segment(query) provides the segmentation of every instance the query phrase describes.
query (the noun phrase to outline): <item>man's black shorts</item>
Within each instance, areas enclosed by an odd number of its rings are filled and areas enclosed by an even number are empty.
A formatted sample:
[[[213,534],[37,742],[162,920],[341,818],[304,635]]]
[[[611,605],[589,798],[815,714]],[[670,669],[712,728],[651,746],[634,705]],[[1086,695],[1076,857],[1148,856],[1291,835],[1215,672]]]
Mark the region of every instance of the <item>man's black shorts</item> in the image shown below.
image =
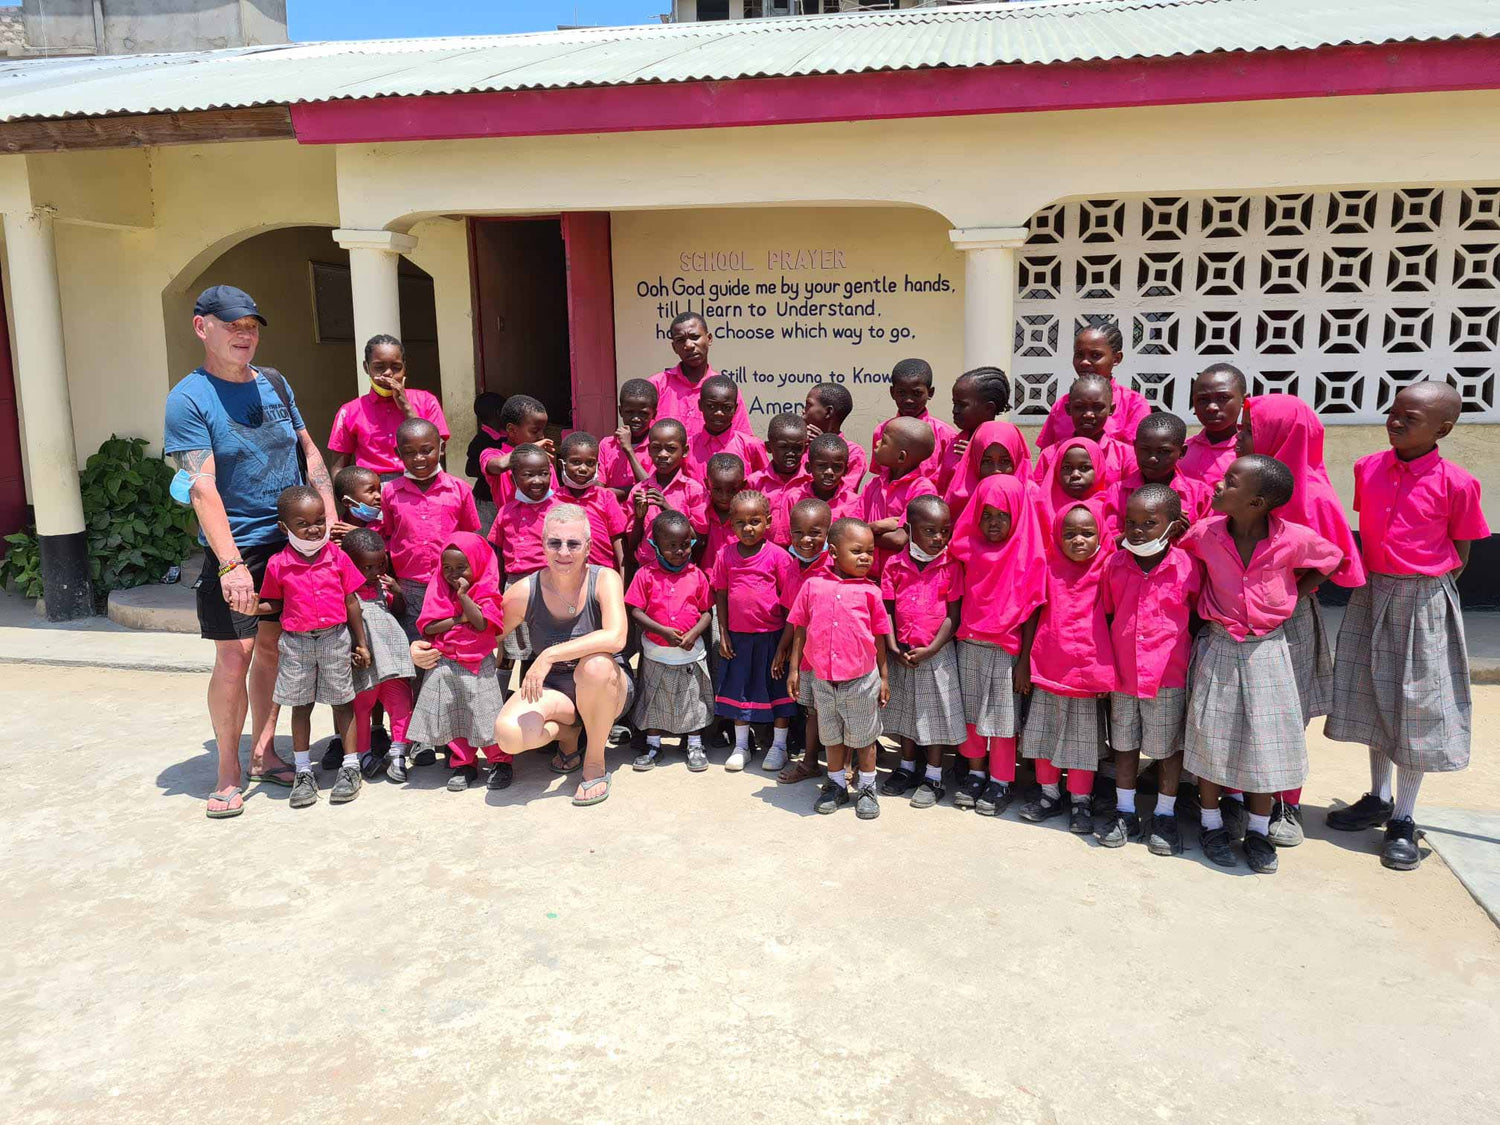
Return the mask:
[[[205,547],[205,564],[197,590],[197,609],[201,637],[212,640],[241,640],[254,637],[261,622],[279,622],[279,615],[247,615],[234,612],[224,599],[218,572],[220,562],[210,548]],[[269,560],[285,546],[284,540],[275,543],[244,548],[240,553],[258,592]]]

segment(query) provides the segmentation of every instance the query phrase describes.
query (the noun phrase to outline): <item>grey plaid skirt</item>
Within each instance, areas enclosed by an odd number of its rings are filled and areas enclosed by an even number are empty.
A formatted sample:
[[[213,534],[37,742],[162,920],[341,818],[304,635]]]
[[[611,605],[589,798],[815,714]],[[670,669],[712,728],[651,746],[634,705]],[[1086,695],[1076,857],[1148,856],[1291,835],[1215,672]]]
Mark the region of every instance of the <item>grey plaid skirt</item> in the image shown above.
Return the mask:
[[[639,664],[640,690],[634,707],[633,722],[638,730],[647,731],[657,730],[675,735],[696,733],[709,725],[713,712],[714,693],[705,657],[689,664],[671,665],[656,662],[642,654]]]
[[[504,637],[503,644],[506,655],[512,659],[522,661],[529,660],[532,655],[528,626],[522,621],[517,624],[515,628]],[[530,578],[529,574],[516,577],[507,576],[504,589],[508,590],[512,585]]]
[[[1456,586],[1451,576],[1398,577],[1371,573],[1368,585],[1354,590],[1340,629],[1337,650],[1334,701],[1325,728],[1327,738],[1360,743],[1387,756],[1399,767],[1426,772],[1447,772],[1466,768],[1470,757],[1471,723],[1470,675],[1462,615]]]
[[[1194,643],[1189,674],[1189,694],[1185,735],[1185,768],[1205,781],[1254,793],[1272,793],[1301,786],[1308,767],[1305,731],[1290,652],[1282,627],[1239,643],[1218,623],[1209,623]]]
[[[472,671],[447,658],[441,658],[437,666],[428,672],[420,690],[408,729],[408,742],[442,746],[458,738],[464,738],[478,748],[495,743],[495,722],[503,705],[503,694],[497,679],[495,656],[486,655],[477,671]]]
[[[964,723],[974,725],[980,735],[987,737],[1014,737],[1017,733],[1017,707],[1012,676],[1015,658],[1001,646],[987,642],[974,640],[961,640],[956,643],[959,668]]]
[[[826,681],[809,672],[805,675],[811,681],[820,741],[825,745],[841,745],[854,750],[873,745],[882,733],[881,709],[879,705],[880,676],[878,667],[860,677],[842,681]]]
[[[355,693],[362,693],[389,679],[415,677],[415,669],[410,654],[409,642],[401,625],[389,611],[383,600],[359,600],[367,639],[371,655],[371,665],[366,668],[354,668],[352,674]]]
[[[317,703],[340,705],[350,703],[354,696],[351,656],[351,640],[347,625],[341,623],[324,629],[304,632],[283,631],[278,642],[279,660],[273,700],[278,705],[299,706]]]
[[[1328,714],[1332,704],[1334,685],[1334,657],[1320,607],[1315,594],[1299,598],[1294,614],[1283,626],[1295,673],[1304,726],[1314,717]]]
[[[416,623],[421,611],[428,585],[426,582],[411,581],[406,579],[397,579],[403,595],[405,604],[400,623],[409,640],[414,641],[418,639]]]
[[[1139,751],[1142,757],[1153,760],[1165,760],[1183,751],[1187,694],[1186,688],[1160,688],[1155,698],[1141,698],[1122,692],[1110,693],[1110,733],[1113,750],[1126,752]]]
[[[946,644],[935,655],[913,669],[905,667],[894,655],[887,657],[891,700],[881,716],[886,734],[908,738],[922,746],[960,746],[966,738],[958,656],[955,644]]]
[[[1030,759],[1047,759],[1059,769],[1097,770],[1100,760],[1106,756],[1104,701],[1096,697],[1078,698],[1059,695],[1034,686],[1025,726],[1020,735],[1020,747],[1023,757]]]

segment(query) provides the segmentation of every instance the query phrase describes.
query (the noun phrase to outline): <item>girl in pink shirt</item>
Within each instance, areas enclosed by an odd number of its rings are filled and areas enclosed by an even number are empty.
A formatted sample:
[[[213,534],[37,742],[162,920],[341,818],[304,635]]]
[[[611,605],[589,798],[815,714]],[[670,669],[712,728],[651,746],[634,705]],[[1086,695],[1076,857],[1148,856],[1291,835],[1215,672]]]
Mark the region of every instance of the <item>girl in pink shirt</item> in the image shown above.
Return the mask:
[[[1220,363],[1208,366],[1193,379],[1191,406],[1202,427],[1200,432],[1187,439],[1179,468],[1182,473],[1202,481],[1211,488],[1219,482],[1228,466],[1237,456],[1237,439],[1243,403],[1248,392],[1244,374],[1232,364]]]
[[[654,517],[650,542],[656,558],[637,571],[624,598],[632,620],[642,632],[639,690],[633,720],[637,729],[646,731],[647,749],[633,761],[635,771],[649,771],[656,766],[663,734],[687,735],[687,764],[690,771],[701,772],[708,766],[701,733],[710,723],[715,702],[703,637],[709,630],[714,598],[706,574],[692,563],[693,530],[685,515],[667,510]]]
[[[1102,590],[1104,609],[1109,619],[1117,682],[1110,698],[1110,728],[1116,775],[1116,813],[1099,838],[1102,845],[1114,848],[1145,835],[1152,855],[1180,855],[1183,847],[1174,809],[1181,777],[1187,677],[1195,607],[1202,582],[1197,560],[1174,544],[1187,528],[1179,493],[1163,484],[1143,484],[1124,502],[1122,547],[1106,564]],[[1158,763],[1158,798],[1146,828],[1136,810],[1136,784],[1141,757]]]
[[[834,434],[842,437],[842,426],[853,409],[853,399],[847,388],[837,383],[819,383],[810,389],[805,400],[803,417],[806,424],[809,443],[823,434]],[[852,442],[847,444],[848,455],[844,488],[849,494],[858,493],[868,468],[867,457],[862,447]]]
[[[347,533],[357,528],[374,528],[378,533],[381,529],[382,482],[376,471],[353,464],[335,474],[333,484],[338,517],[331,530],[332,541],[340,542]]]
[[[1073,355],[1074,376],[1099,375],[1112,383],[1115,408],[1107,420],[1105,434],[1123,442],[1133,441],[1136,426],[1151,412],[1150,404],[1144,397],[1121,382],[1113,380],[1113,371],[1123,359],[1123,336],[1117,324],[1110,319],[1080,329],[1075,336]],[[1044,449],[1065,438],[1080,432],[1069,413],[1066,396],[1058,396],[1035,442],[1038,449]]]
[[[1253,871],[1272,874],[1279,864],[1268,833],[1274,793],[1301,785],[1307,769],[1306,741],[1295,672],[1284,627],[1300,600],[1343,560],[1342,550],[1303,525],[1283,521],[1274,513],[1291,499],[1295,485],[1289,468],[1273,458],[1251,454],[1232,463],[1217,488],[1213,505],[1216,517],[1191,526],[1179,543],[1204,566],[1204,581],[1197,612],[1208,624],[1196,643],[1190,675],[1184,766],[1198,776],[1202,814],[1201,844],[1207,858],[1223,867],[1237,864],[1220,806],[1220,790],[1230,786],[1244,791],[1248,817],[1244,852]]]
[[[802,587],[809,579],[827,570],[831,564],[827,544],[827,534],[834,520],[828,503],[816,498],[804,498],[793,505],[789,517],[791,540],[787,548],[796,565],[792,580],[783,595],[783,606],[789,610]],[[785,766],[778,775],[778,784],[794,784],[807,779],[823,776],[825,772],[819,763],[821,743],[818,735],[816,710],[810,677],[805,676],[812,668],[804,656],[796,699],[804,714],[803,754],[796,764]],[[773,661],[772,675],[785,672],[796,628],[788,622]]]
[[[966,452],[979,427],[994,421],[1010,410],[1010,383],[1004,372],[999,367],[985,366],[967,371],[956,380],[952,388],[953,416],[956,432],[941,448],[937,474],[933,479],[940,494],[948,494],[963,476]]]
[[[772,670],[786,615],[784,594],[795,578],[796,565],[786,550],[767,540],[771,515],[764,495],[744,490],[733,499],[730,517],[737,539],[715,558],[709,578],[716,597],[721,663],[715,685],[717,715],[734,721],[736,745],[725,764],[729,771],[743,770],[750,757],[749,723],[773,722],[773,744],[762,767],[779,771],[787,762],[786,744],[789,722],[798,709],[784,678]]]
[[[598,472],[601,483],[615,492],[617,499],[624,503],[631,488],[649,474],[648,432],[657,415],[658,391],[648,380],[632,378],[620,386],[618,401],[618,414],[622,425],[600,442],[598,453]]]
[[[1014,475],[1029,481],[1032,477],[1031,451],[1022,432],[1010,422],[996,420],[983,423],[974,432],[966,447],[962,461],[953,474],[947,490],[947,501],[955,518],[960,515],[981,480],[996,473]]]
[[[364,395],[341,406],[335,416],[328,446],[335,456],[329,469],[335,474],[352,463],[364,466],[387,478],[400,473],[404,467],[396,449],[395,435],[400,424],[408,418],[424,418],[434,424],[444,442],[450,434],[439,400],[430,392],[406,386],[408,372],[404,347],[399,339],[385,334],[374,336],[365,344],[363,366],[372,386]]]
[[[1068,394],[1069,409],[1075,422],[1076,433],[1040,451],[1034,473],[1035,478],[1039,483],[1049,478],[1057,461],[1074,440],[1086,439],[1098,447],[1101,456],[1092,458],[1101,486],[1105,488],[1136,470],[1133,448],[1108,434],[1104,425],[1112,410],[1112,384],[1098,375],[1077,378]]]
[[[1092,795],[1095,772],[1106,752],[1103,704],[1117,684],[1102,591],[1103,574],[1112,551],[1105,546],[1106,521],[1101,497],[1061,506],[1055,515],[1046,556],[1045,603],[1027,624],[1017,665],[1017,689],[1032,697],[1021,742],[1022,755],[1033,760],[1042,795],[1022,808],[1021,818],[1037,823],[1070,812],[1069,830],[1082,835],[1093,832]],[[1063,771],[1067,771],[1068,810],[1063,805],[1060,783]]]
[[[963,565],[964,587],[957,635],[960,679],[967,736],[961,751],[969,771],[954,799],[955,806],[995,817],[1009,805],[1015,776],[1017,720],[1016,675],[1024,625],[1044,602],[1045,564],[1036,504],[1025,482],[1014,476],[995,474],[981,481],[955,526],[949,552]]]
[[[408,641],[399,621],[404,609],[400,587],[388,570],[388,557],[383,540],[370,528],[355,528],[345,538],[342,547],[365,581],[357,593],[371,657],[369,665],[353,672],[355,695],[353,702],[356,744],[362,774],[372,778],[384,767],[392,780],[399,782],[406,778],[407,731],[413,707],[412,681],[416,673],[411,658]],[[391,721],[391,743],[385,755],[376,755],[371,748],[371,714],[377,706],[383,707]]]
[[[1341,831],[1366,831],[1385,822],[1381,864],[1393,870],[1413,870],[1420,862],[1413,811],[1424,773],[1465,769],[1470,759],[1471,721],[1470,675],[1457,582],[1469,560],[1471,541],[1491,535],[1480,506],[1480,486],[1473,476],[1440,456],[1438,444],[1461,418],[1462,401],[1457,390],[1443,382],[1425,381],[1406,387],[1396,395],[1385,422],[1391,448],[1356,461],[1354,507],[1359,512],[1362,549],[1370,581],[1354,591],[1342,621],[1337,649],[1333,703],[1325,728],[1326,737],[1368,746],[1371,789],[1352,805],[1328,812],[1328,826]],[[1394,764],[1398,781],[1393,802],[1390,776]]]
[[[562,465],[557,495],[560,501],[577,504],[588,514],[591,533],[589,563],[624,572],[624,536],[631,522],[614,491],[604,484],[600,471],[600,449],[598,440],[584,431],[576,431],[564,438],[559,447],[559,458]]]
[[[705,534],[708,529],[706,512],[707,500],[705,486],[686,472],[683,464],[687,449],[688,433],[683,423],[674,418],[664,418],[654,423],[650,431],[649,446],[654,471],[647,479],[636,484],[629,495],[629,507],[632,513],[632,523],[628,533],[627,548],[639,564],[649,563],[654,557],[646,533],[655,514],[663,510],[677,510],[688,516],[696,534]]]
[[[464,791],[477,777],[477,745],[492,765],[487,788],[500,789],[509,786],[513,775],[510,755],[499,751],[493,731],[503,703],[494,652],[503,622],[502,594],[495,554],[487,542],[474,533],[457,533],[447,538],[440,553],[440,574],[428,587],[416,624],[440,655],[439,663],[424,677],[409,728],[409,739],[431,745],[446,744],[449,749],[449,791]]]
[[[1105,458],[1098,445],[1089,439],[1073,436],[1043,451],[1034,476],[1040,492],[1038,499],[1041,518],[1049,527],[1061,508],[1097,497],[1105,501],[1111,481],[1104,467]]]

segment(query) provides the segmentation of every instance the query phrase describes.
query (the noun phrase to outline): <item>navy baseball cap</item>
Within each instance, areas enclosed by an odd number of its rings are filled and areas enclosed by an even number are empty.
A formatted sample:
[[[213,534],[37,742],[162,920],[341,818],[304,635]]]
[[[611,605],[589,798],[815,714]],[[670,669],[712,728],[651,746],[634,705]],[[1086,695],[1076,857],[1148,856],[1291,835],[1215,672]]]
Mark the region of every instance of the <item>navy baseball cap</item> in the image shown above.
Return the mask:
[[[247,316],[253,317],[263,325],[268,323],[260,313],[255,301],[241,289],[226,285],[216,285],[204,290],[197,298],[194,308],[194,316],[212,315],[225,322],[231,322]]]

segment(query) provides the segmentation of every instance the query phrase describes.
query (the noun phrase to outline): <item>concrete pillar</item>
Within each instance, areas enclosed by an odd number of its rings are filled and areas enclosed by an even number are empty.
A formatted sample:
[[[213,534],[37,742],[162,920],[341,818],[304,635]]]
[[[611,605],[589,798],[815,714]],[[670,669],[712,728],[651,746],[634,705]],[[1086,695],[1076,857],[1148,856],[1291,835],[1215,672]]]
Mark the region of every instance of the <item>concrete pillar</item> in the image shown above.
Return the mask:
[[[362,359],[364,343],[375,334],[389,334],[400,338],[401,330],[397,266],[401,255],[414,250],[417,244],[413,236],[385,230],[335,229],[333,233],[334,240],[349,252],[357,360]]]
[[[55,622],[93,615],[94,611],[64,346],[63,324],[51,211],[39,208],[3,215],[12,302],[11,330],[16,366],[15,379],[23,417],[31,491],[39,538],[46,616]]]
[[[1015,250],[1025,242],[1028,232],[1025,226],[953,229],[949,233],[951,243],[965,254],[964,360],[966,369],[990,364],[1001,368],[1010,374],[1014,346]]]

